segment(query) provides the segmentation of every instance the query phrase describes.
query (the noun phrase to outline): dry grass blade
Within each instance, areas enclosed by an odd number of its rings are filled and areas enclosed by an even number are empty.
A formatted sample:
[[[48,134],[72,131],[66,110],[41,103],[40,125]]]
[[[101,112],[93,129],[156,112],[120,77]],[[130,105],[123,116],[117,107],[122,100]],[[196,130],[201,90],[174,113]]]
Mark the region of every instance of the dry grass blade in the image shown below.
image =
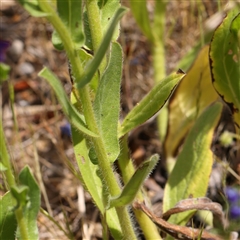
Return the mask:
[[[169,223],[161,218],[160,218],[155,215],[143,204],[135,202],[133,205],[135,209],[140,209],[164,232],[167,233],[176,239],[183,240],[188,240],[199,239],[199,237],[203,240],[210,240],[208,239],[215,240],[223,240],[221,237],[211,234],[207,232],[202,229],[198,229],[182,226],[180,226]]]

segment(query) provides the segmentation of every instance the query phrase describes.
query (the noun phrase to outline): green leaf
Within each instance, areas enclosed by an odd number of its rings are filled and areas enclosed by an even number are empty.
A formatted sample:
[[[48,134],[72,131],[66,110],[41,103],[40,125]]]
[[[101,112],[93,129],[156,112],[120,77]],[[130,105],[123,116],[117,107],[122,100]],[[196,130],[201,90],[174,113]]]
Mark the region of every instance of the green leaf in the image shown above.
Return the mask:
[[[209,47],[208,45],[201,49],[198,55],[193,64],[186,75],[183,79],[179,84],[169,102],[169,115],[167,132],[166,139],[164,145],[165,153],[167,158],[175,157],[178,148],[181,144],[187,133],[201,113],[202,113],[205,108],[218,99],[218,95],[212,85],[209,64],[209,60],[208,55]]]
[[[78,132],[76,128],[72,127],[72,138],[74,147],[74,151],[79,169],[81,174],[81,178],[83,182],[85,188],[91,195],[95,203],[103,216],[105,211],[104,209],[102,197],[104,193],[98,166],[92,163],[89,157],[89,148],[86,142],[86,139],[83,138],[82,134]],[[119,221],[117,217],[115,209],[111,209],[106,212],[107,218],[107,223],[110,230],[115,239],[121,239],[121,230]],[[72,98],[72,102],[75,103],[76,101],[73,94],[71,94]]]
[[[17,229],[17,221],[15,217],[14,210],[15,207],[17,203],[16,202],[16,201],[10,192],[7,192],[5,195],[1,196],[0,197],[0,239],[16,240],[15,239],[15,233]]]
[[[80,58],[81,62],[84,68],[84,72],[85,71],[88,65],[92,61],[93,57],[94,56],[88,53],[83,49],[81,49],[78,51]],[[96,93],[98,87],[99,81],[99,76],[98,72],[96,72],[91,80],[90,85],[89,83],[91,90],[93,90],[92,94]],[[94,99],[94,96],[93,97]]]
[[[186,75],[181,71],[176,72],[178,73],[174,73],[165,78],[164,80],[160,82],[141,100],[128,114],[125,118],[121,126],[119,134],[120,137],[124,135],[130,131],[134,128],[140,125],[145,122],[160,110],[168,99],[174,90],[179,81]]]
[[[84,118],[70,102],[61,84],[59,79],[48,69],[45,67],[44,69],[40,71],[38,75],[46,79],[53,89],[61,105],[66,116],[69,120],[78,130],[87,135],[91,137],[97,137],[97,135],[89,130],[86,126],[84,120]]]
[[[11,191],[12,195],[17,201],[17,208],[20,207],[25,207],[28,202],[29,198],[28,197],[28,190],[29,190],[27,186],[13,186],[12,188],[11,186]]]
[[[233,37],[234,37],[237,44],[238,44],[238,49],[240,46],[240,39],[239,41],[240,35],[240,14],[239,12],[237,16],[236,14],[236,16],[233,20],[231,25],[230,30],[233,35]]]
[[[190,196],[194,198],[205,196],[212,167],[213,161],[213,154],[210,149],[214,130],[220,118],[222,107],[222,103],[214,103],[203,112],[197,120],[193,127],[190,131],[183,146],[183,148],[172,171],[167,183],[165,187],[163,203],[163,208],[164,212],[175,206],[176,203],[183,199],[189,198]],[[170,221],[175,224],[185,224],[191,216],[191,213],[180,213],[182,214],[175,215],[170,218]]]
[[[99,3],[100,8],[101,12],[101,23],[102,27],[103,35],[104,37],[107,32],[109,27],[110,27],[111,21],[113,17],[121,5],[119,1],[115,1],[107,0],[108,1],[103,1]],[[120,31],[119,22],[117,27],[116,27],[112,37],[112,41],[116,41],[118,39]]]
[[[100,65],[102,60],[106,53],[110,44],[116,26],[123,15],[126,11],[126,10],[127,9],[122,7],[118,9],[106,33],[100,46],[93,59],[89,65],[87,65],[86,69],[83,75],[79,81],[79,82],[76,83],[76,88],[81,88],[85,86],[86,84],[90,82],[94,75],[97,71]]]
[[[137,1],[137,2],[134,0],[130,0],[130,3],[131,11],[134,17],[140,28],[146,37],[151,41],[153,41],[154,40],[152,30],[151,32],[152,26],[151,28],[150,20],[148,15],[148,11],[146,5],[146,0]]]
[[[33,240],[38,238],[38,237],[37,216],[40,208],[40,196],[41,196],[39,187],[32,174],[28,166],[27,166],[20,172],[19,177],[20,183],[28,187],[29,191],[28,192],[28,204],[23,208],[23,212],[26,225],[27,223],[28,235],[29,239]]]
[[[8,186],[12,186],[15,185],[15,179],[13,175],[12,166],[10,158],[7,147],[7,143],[5,138],[4,131],[3,127],[2,118],[0,118],[0,153],[1,171],[5,171],[4,174],[6,178]],[[2,108],[0,111],[0,115],[2,116]]]
[[[101,24],[103,35],[104,36],[106,35],[109,28],[112,22],[112,18],[115,14],[121,5],[119,1],[116,1],[109,0],[105,1],[98,1],[98,3],[100,14],[101,20]],[[92,50],[93,49],[92,44],[92,40],[90,30],[88,23],[88,18],[87,13],[85,10],[83,14],[84,18],[84,30],[86,37],[85,45],[90,49]],[[116,41],[119,35],[120,29],[119,27],[116,27],[111,38],[112,41]],[[116,24],[119,25],[119,23]]]
[[[7,65],[3,63],[0,63],[0,84],[2,84],[2,82],[8,79],[10,70],[10,66]]]
[[[57,8],[59,16],[67,28],[70,34],[71,38],[75,45],[75,47],[80,49],[83,46],[84,42],[83,22],[82,21],[82,0],[77,1],[71,0],[66,0],[62,1],[57,0]],[[63,50],[63,45],[61,40],[57,32],[55,30],[52,36],[52,41],[55,47],[59,50]]]
[[[136,195],[140,189],[143,183],[148,176],[156,165],[159,159],[159,155],[155,154],[147,161],[143,162],[136,171],[129,181],[124,187],[120,195],[116,197],[112,197],[109,202],[109,208],[115,207],[119,207],[130,204],[134,199]]]
[[[99,168],[98,169],[98,165],[92,163],[92,162],[89,157],[89,153],[90,149],[87,144],[85,139],[84,139],[82,134],[78,132],[78,130],[74,127],[71,128],[72,135],[72,139],[77,163],[81,174],[81,178],[87,190],[91,195],[95,203],[98,207],[101,213],[105,212],[104,211],[104,207],[101,198],[102,192],[101,194],[102,184],[101,180],[99,177],[97,173]],[[91,179],[88,178],[91,176]]]
[[[72,138],[74,146],[74,151],[80,172],[82,181],[86,190],[90,193],[95,204],[96,204],[102,215],[106,214],[107,224],[114,239],[122,239],[120,224],[115,209],[111,209],[105,212],[102,197],[104,194],[103,188],[101,180],[101,174],[100,176],[98,165],[93,164],[88,155],[89,150],[86,141],[78,131],[74,128],[72,128]]]
[[[112,43],[110,61],[109,59],[109,64],[102,77],[97,91],[96,96],[94,103],[94,110],[96,118],[100,133],[102,137],[108,156],[108,160],[113,163],[117,158],[120,151],[118,139],[118,124],[120,108],[120,88],[122,72],[122,51],[121,46],[117,43]]]
[[[223,20],[222,24],[217,28],[211,41],[209,57],[210,57],[212,79],[213,85],[218,93],[222,98],[226,102],[230,108],[233,114],[235,122],[240,131],[240,16],[239,9],[235,9],[229,13],[227,17]]]
[[[0,172],[6,171],[7,169],[8,168],[4,166],[2,162],[0,162]],[[1,153],[0,155],[0,160],[1,158]]]
[[[64,50],[64,47],[61,39],[59,35],[55,29],[52,34],[52,42],[55,48],[60,51]]]
[[[44,17],[49,16],[49,14],[45,12],[43,12],[38,3],[38,0],[30,0],[32,1],[26,0],[19,0],[20,4],[22,4],[22,5],[32,16],[37,17]]]
[[[93,148],[95,147],[91,147],[89,150],[89,154],[88,154],[91,161],[94,165],[97,165],[98,164],[98,160],[95,149]]]

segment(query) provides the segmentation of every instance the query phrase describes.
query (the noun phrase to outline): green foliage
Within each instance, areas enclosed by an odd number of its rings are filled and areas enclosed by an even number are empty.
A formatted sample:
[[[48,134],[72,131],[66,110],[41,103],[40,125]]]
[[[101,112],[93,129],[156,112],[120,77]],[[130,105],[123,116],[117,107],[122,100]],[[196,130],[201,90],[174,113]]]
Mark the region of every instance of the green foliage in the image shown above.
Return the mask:
[[[87,135],[93,137],[97,137],[97,135],[89,130],[87,128],[85,123],[84,118],[73,106],[70,102],[59,80],[49,69],[45,68],[39,73],[39,76],[43,77],[47,80],[54,90],[58,98],[58,99],[62,106],[64,112],[69,119],[69,120],[78,130]]]
[[[78,53],[84,69],[84,72],[86,72],[86,70],[89,64],[91,64],[92,59],[93,61],[93,56],[85,51],[84,49],[80,49],[79,51],[78,49]],[[95,93],[97,89],[99,80],[98,72],[96,69],[95,74],[92,74],[91,72],[91,76],[89,77],[90,84],[89,82],[90,87],[94,92]]]
[[[131,10],[136,21],[139,25],[141,29],[145,36],[147,36],[150,41],[153,41],[153,35],[151,26],[150,21],[148,15],[148,11],[146,5],[146,1],[144,0],[137,2],[133,0],[130,1]]]
[[[8,192],[1,197],[0,198],[0,210],[1,208],[0,215],[0,239],[2,239],[15,240],[15,236],[17,228],[17,221],[14,213],[14,209],[16,205],[16,201],[13,197],[10,192]]]
[[[202,48],[193,64],[190,68],[186,76],[182,80],[179,84],[176,90],[170,100],[168,108],[169,113],[168,126],[168,130],[164,146],[167,159],[175,157],[179,144],[185,136],[196,120],[206,107],[212,103],[217,100],[218,96],[212,85],[209,64],[209,60],[208,55],[209,47],[208,45]]]
[[[110,26],[112,23],[112,19],[118,10],[121,4],[117,1],[113,1],[109,0],[105,1],[103,0],[99,0],[98,3],[100,15],[100,25],[103,37],[104,35],[105,37]],[[84,13],[84,28],[86,39],[85,43],[86,47],[87,47],[92,50],[94,49],[93,47],[91,31],[89,24],[89,18],[88,20],[87,10],[85,9],[83,15]],[[119,23],[115,23],[118,25],[115,29],[111,38],[112,41],[116,41],[119,35],[120,30],[119,25]]]
[[[45,17],[49,15],[50,14],[46,13],[40,8],[38,0],[29,1],[23,0],[19,0],[19,1],[22,5],[32,16],[37,17]]]
[[[17,204],[16,208],[20,208],[25,207],[28,201],[29,201],[28,196],[28,190],[29,190],[27,186],[13,186],[11,189],[11,193],[16,200],[17,200]]]
[[[120,108],[120,88],[122,72],[122,49],[118,43],[112,43],[109,63],[100,81],[100,82],[93,105],[96,119],[107,153],[108,159],[110,162],[114,162],[117,158],[120,151],[118,137],[118,124]]]
[[[111,198],[109,204],[109,208],[116,207],[120,207],[132,203],[141,187],[144,181],[151,172],[156,165],[159,159],[159,157],[156,153],[156,155],[152,156],[149,160],[144,162],[136,171],[129,181],[124,187],[119,196]]]
[[[86,190],[90,193],[95,203],[102,214],[104,215],[105,212],[104,207],[104,203],[101,197],[105,194],[103,191],[103,184],[101,180],[101,174],[98,165],[93,163],[90,157],[90,152],[92,148],[88,146],[86,139],[85,140],[83,136],[77,129],[72,126],[72,136],[74,151],[79,169],[81,174],[81,178]],[[122,237],[120,225],[118,218],[116,218],[116,213],[115,209],[111,209],[106,212],[106,220],[109,228],[113,236],[118,239]],[[76,105],[77,101],[73,93],[71,95],[71,102]],[[88,178],[91,176],[91,179]]]
[[[164,201],[164,206],[163,204],[164,211],[168,210],[173,207],[178,202],[183,199],[188,198],[191,196],[195,198],[205,196],[212,167],[213,161],[213,155],[210,149],[211,146],[214,129],[219,120],[222,108],[222,104],[216,103],[204,111],[197,120],[187,137],[182,150],[178,157],[175,165],[172,171],[165,188]],[[174,224],[186,223],[190,217],[189,214],[180,214],[170,219]]]
[[[127,205],[132,204],[135,200],[143,202],[144,197],[140,190],[144,181],[158,162],[158,155],[154,155],[147,161],[143,162],[136,171],[132,162],[128,155],[127,134],[135,128],[146,122],[162,109],[171,96],[169,108],[164,111],[169,114],[167,139],[164,144],[167,161],[173,157],[178,158],[165,187],[163,211],[171,209],[178,201],[191,197],[203,197],[206,192],[213,162],[213,157],[210,148],[215,127],[219,120],[223,104],[216,102],[219,94],[230,107],[235,117],[236,124],[240,125],[239,115],[240,105],[239,99],[240,91],[239,81],[240,77],[239,36],[240,16],[237,11],[232,11],[215,32],[210,45],[203,48],[187,74],[180,70],[165,77],[164,50],[163,38],[164,34],[164,17],[166,4],[160,1],[156,2],[153,21],[149,17],[145,1],[130,1],[131,10],[142,31],[153,45],[152,49],[154,61],[156,86],[128,113],[122,123],[119,122],[120,108],[120,91],[122,72],[122,48],[116,41],[119,35],[119,21],[127,9],[120,6],[119,1],[104,0],[68,1],[57,0],[56,4],[57,10],[48,1],[19,1],[33,16],[40,17],[46,16],[55,29],[52,40],[57,49],[66,51],[72,70],[73,89],[69,100],[58,78],[49,70],[45,67],[38,75],[44,77],[52,87],[65,114],[71,124],[73,145],[77,163],[80,172],[79,176],[85,188],[90,194],[101,214],[104,238],[107,239],[108,229],[114,239],[136,239],[137,235]],[[36,220],[40,205],[40,190],[31,173],[29,168],[25,167],[20,173],[18,181],[15,181],[6,146],[1,122],[0,136],[2,153],[0,165],[2,173],[6,176],[6,186],[12,190],[0,198],[0,207],[5,210],[0,212],[0,232],[3,237],[9,239],[38,239]],[[139,224],[146,238],[150,239],[153,230],[155,238],[161,239],[153,223],[139,210],[133,209]],[[189,212],[171,216],[170,221],[175,224],[185,224],[193,214]],[[112,166],[115,160],[119,160],[119,166],[125,185],[121,186]],[[199,46],[192,51],[187,60],[180,63],[187,68],[190,64],[189,60],[196,56]],[[187,136],[179,155],[177,155],[181,141]],[[5,79],[9,69],[5,69],[0,79]],[[92,50],[92,54],[87,53],[86,48]],[[211,82],[211,76],[213,83],[214,89]],[[211,73],[209,68],[211,62]]]
[[[211,65],[211,70],[213,85],[217,92],[228,105],[232,112],[239,131],[240,127],[240,17],[239,8],[231,11],[221,24],[216,30],[212,39],[210,47],[210,53],[209,53]]]
[[[21,239],[38,239],[37,217],[40,207],[40,190],[35,180],[30,171],[29,167],[26,166],[19,174],[19,181],[21,185],[15,185],[11,187],[11,191],[6,193],[0,200],[0,238],[3,239]]]
[[[130,5],[131,9],[137,23],[142,31],[150,42],[151,44],[151,50],[153,59],[154,79],[156,85],[164,79],[166,78],[165,53],[165,45],[164,41],[165,29],[165,18],[166,20],[165,14],[167,1],[155,1],[154,12],[153,16],[150,17],[147,8],[147,1],[145,0],[141,1],[137,3],[135,1],[131,0]],[[166,107],[168,106],[166,105],[159,114],[157,118],[158,124],[158,129],[160,140],[164,140],[166,133],[166,129],[168,117],[168,113]]]
[[[40,208],[40,191],[39,187],[32,174],[28,166],[27,166],[22,169],[22,170],[19,175],[19,180],[21,185],[17,187],[11,188],[11,192],[17,201],[17,207],[16,211],[18,211],[18,207],[22,211],[23,215],[21,221],[23,221],[27,230],[27,238],[21,234],[20,233],[19,239],[32,239],[30,240],[38,239],[38,237],[37,216]],[[18,232],[21,233],[21,229],[18,229]],[[12,190],[15,189],[15,191]]]
[[[57,10],[60,17],[63,22],[68,30],[72,40],[75,47],[79,49],[83,45],[84,41],[83,25],[81,20],[82,18],[81,13],[82,15],[82,1],[80,0],[76,1],[70,0],[66,0],[68,1],[57,1]],[[63,50],[64,48],[63,44],[61,40],[61,39],[56,31],[54,31],[52,37],[52,41],[55,47],[59,50]]]
[[[100,181],[98,169],[97,165],[93,164],[91,160],[90,161],[89,153],[90,149],[87,144],[86,139],[84,139],[82,134],[73,126],[72,127],[72,137],[74,149],[75,154],[79,169],[80,169],[82,181],[83,181],[86,188],[90,192],[93,199],[96,204],[101,212],[103,213],[104,211],[104,207],[102,201],[101,203],[101,199],[102,191],[101,193],[102,186],[102,182]],[[73,104],[76,103],[76,99],[72,93],[71,95],[71,101]],[[90,175],[92,177],[91,181],[88,181]]]
[[[2,162],[0,162],[0,172],[8,170],[6,169],[8,168],[4,166]]]
[[[123,136],[124,135],[133,129],[142,124],[152,117],[153,116],[162,108],[169,98],[174,90],[179,81],[183,78],[185,74],[182,72],[178,72],[170,75],[165,79],[159,83],[140,101],[128,114],[125,118],[122,124],[119,132],[119,136]]]
[[[0,118],[0,150],[1,148],[0,157],[0,161],[1,173],[4,174],[4,175],[6,179],[5,185],[9,186],[10,187],[15,185],[15,181],[14,176],[12,170],[12,166],[10,161],[10,157],[8,153],[7,146],[5,139],[4,133],[3,129],[2,118]],[[2,115],[1,109],[0,112]]]
[[[8,79],[10,70],[10,67],[7,65],[3,63],[0,63],[0,84],[4,81]]]
[[[77,88],[81,88],[91,81],[94,75],[97,71],[98,70],[103,59],[108,49],[116,27],[119,21],[123,15],[126,11],[126,9],[124,8],[119,8],[114,17],[110,25],[108,30],[105,35],[100,46],[91,62],[87,65],[85,70],[80,80],[76,79],[76,86]]]

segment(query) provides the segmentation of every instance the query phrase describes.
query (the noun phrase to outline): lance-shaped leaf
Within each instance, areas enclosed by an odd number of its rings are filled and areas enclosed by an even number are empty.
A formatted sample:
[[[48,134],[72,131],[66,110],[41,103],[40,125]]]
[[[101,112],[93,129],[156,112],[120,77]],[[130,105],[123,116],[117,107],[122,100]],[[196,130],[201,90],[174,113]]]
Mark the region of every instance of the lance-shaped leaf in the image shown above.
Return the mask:
[[[231,11],[228,15],[223,21],[221,25],[217,28],[211,41],[209,57],[210,57],[212,79],[213,85],[218,93],[222,98],[228,105],[233,113],[235,122],[240,131],[240,16],[239,9],[236,8],[235,10]]]
[[[101,22],[103,34],[103,36],[106,34],[111,23],[111,21],[115,13],[119,8],[121,6],[120,1],[102,0],[103,1],[99,1],[99,5],[101,13]],[[119,22],[117,26],[118,27],[116,27],[112,37],[112,41],[116,41],[118,39],[120,31]]]
[[[126,8],[122,8],[122,7],[118,9],[110,25],[108,30],[105,35],[100,46],[93,59],[86,68],[84,73],[79,82],[76,82],[76,88],[80,88],[85,86],[86,84],[90,82],[92,78],[97,71],[101,63],[101,62],[105,55],[107,51],[109,46],[112,39],[113,34],[116,26],[123,15],[126,11]]]
[[[38,2],[38,0],[30,0],[32,1],[26,0],[19,0],[20,4],[22,4],[22,5],[32,16],[37,17],[45,17],[49,15],[49,14],[43,11],[42,10],[39,5]]]
[[[74,127],[72,127],[72,139],[74,147],[74,151],[76,159],[81,175],[82,182],[85,188],[91,195],[95,203],[103,216],[104,214],[103,195],[104,195],[103,191],[103,187],[101,179],[101,175],[99,171],[98,165],[93,164],[89,157],[89,147],[87,144],[86,139],[84,139],[82,134],[78,132],[78,130]],[[106,212],[107,223],[111,232],[115,239],[122,239],[120,224],[118,219],[116,213],[115,209],[111,209]],[[71,101],[74,105],[76,103],[76,99],[72,93],[71,95]]]
[[[146,0],[142,0],[137,2],[133,0],[130,0],[130,2],[131,12],[132,12],[135,19],[145,36],[151,41],[153,41],[153,35],[151,26],[150,21],[148,14],[148,11],[146,5]]]
[[[101,190],[102,192],[102,183],[99,174],[98,166],[92,163],[89,157],[89,150],[86,141],[87,140],[83,138],[82,134],[78,132],[76,128],[72,127],[71,129],[72,135],[72,137],[76,159],[81,175],[81,179],[83,183],[85,188],[91,195],[95,203],[98,207],[101,213],[105,212],[104,211],[104,208],[101,197],[102,195]]]
[[[159,155],[155,154],[147,161],[143,162],[136,171],[129,181],[124,187],[120,195],[116,197],[112,197],[109,201],[109,205],[108,208],[117,207],[119,207],[130,204],[134,199],[146,178],[147,178],[152,171],[156,165],[159,159]]]
[[[112,162],[116,160],[118,156],[120,151],[118,139],[118,125],[120,106],[120,87],[122,71],[122,51],[120,45],[117,43],[112,43],[111,52],[109,63],[107,68],[104,73],[103,77],[101,78],[94,103],[94,110],[97,122],[101,136],[105,145],[108,156],[108,160]]]
[[[102,193],[101,195],[102,184],[100,179],[97,173],[98,169],[98,166],[92,163],[89,157],[89,150],[86,141],[83,137],[81,133],[79,133],[77,129],[73,126],[71,129],[73,145],[77,163],[81,174],[81,178],[84,184],[86,189],[91,195],[95,203],[98,207],[101,213],[105,212],[104,211],[104,207],[101,198]],[[91,181],[89,181],[90,179],[91,177]]]
[[[145,122],[158,112],[164,105],[173,92],[176,86],[179,82],[185,75],[180,69],[177,73],[174,73],[165,78],[165,79],[156,85],[127,115],[124,120],[119,131],[119,136],[123,136],[124,135],[136,127],[140,125]]]
[[[82,18],[82,1],[80,0],[76,1],[72,0],[65,0],[63,1],[57,1],[57,8],[59,16],[67,28],[70,34],[72,40],[75,45],[76,48],[81,48],[84,43],[83,23]],[[54,30],[52,37],[52,41],[55,47],[59,50],[63,50],[63,45],[61,40],[57,32],[55,31]]]
[[[61,105],[66,116],[69,120],[78,130],[87,135],[91,137],[97,137],[97,135],[89,130],[86,126],[84,120],[84,118],[70,102],[61,84],[59,79],[48,69],[45,67],[44,69],[40,71],[38,75],[46,79],[53,89],[57,97],[59,102]]]
[[[198,197],[205,196],[212,167],[213,161],[213,154],[210,149],[214,130],[219,120],[222,108],[222,104],[217,102],[206,109],[200,116],[189,133],[186,139],[181,152],[172,171],[165,188],[163,206],[164,212],[175,206],[177,202],[190,196],[194,198]],[[170,221],[175,224],[186,223],[191,215],[188,213],[182,213],[171,217]]]
[[[200,52],[192,66],[185,77],[179,84],[171,98],[169,102],[169,113],[168,128],[167,133],[166,140],[164,144],[165,153],[167,158],[172,157],[177,153],[177,149],[180,144],[185,137],[188,131],[192,126],[198,117],[208,105],[217,100],[218,96],[215,90],[212,85],[209,64],[209,60],[208,56],[209,46],[205,46]]]
[[[40,208],[40,191],[39,187],[30,171],[29,167],[27,166],[20,172],[19,176],[19,180],[22,185],[17,187],[15,186],[11,188],[12,195],[14,196],[17,201],[17,208],[20,207],[22,211],[23,215],[23,219],[26,226],[24,226],[28,229],[27,233],[28,239],[38,239],[38,237],[37,216]],[[18,232],[17,235],[19,235],[19,230],[18,228]]]
[[[15,239],[15,233],[17,229],[17,221],[15,217],[14,210],[17,204],[15,199],[10,192],[7,192],[5,195],[1,196],[0,197],[0,239],[16,240]]]
[[[119,1],[105,0],[99,0],[98,3],[100,14],[101,28],[104,37],[108,30],[108,29],[110,26],[112,18],[121,5]],[[84,18],[84,30],[86,37],[85,45],[90,49],[93,49],[92,44],[92,40],[90,30],[88,23],[88,18],[87,13],[85,10],[83,14]],[[115,29],[111,39],[112,41],[116,41],[119,35],[120,29],[118,26]],[[116,24],[119,25],[119,23]]]
[[[81,49],[78,51],[81,62],[84,68],[84,72],[86,69],[86,68],[91,61],[92,61],[93,57],[94,56],[88,53],[83,49]],[[94,95],[94,92],[95,94],[99,83],[99,73],[98,75],[97,71],[91,80],[90,84],[89,84],[92,91],[93,89],[92,95]]]

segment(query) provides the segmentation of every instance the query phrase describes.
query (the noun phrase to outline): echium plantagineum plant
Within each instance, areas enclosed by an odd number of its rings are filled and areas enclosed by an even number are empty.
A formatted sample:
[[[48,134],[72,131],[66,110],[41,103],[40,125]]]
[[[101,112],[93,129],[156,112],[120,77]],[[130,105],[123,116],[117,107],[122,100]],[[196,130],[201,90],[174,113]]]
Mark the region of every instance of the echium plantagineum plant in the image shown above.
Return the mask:
[[[71,95],[69,100],[58,78],[46,66],[38,75],[45,78],[54,90],[65,114],[71,124],[72,139],[76,158],[80,172],[80,177],[85,188],[91,195],[101,214],[103,230],[103,238],[108,239],[110,234],[114,239],[137,239],[139,234],[129,211],[131,206],[138,223],[146,239],[161,239],[157,226],[166,233],[175,237],[180,233],[187,238],[205,238],[218,239],[220,238],[201,229],[194,231],[183,226],[178,226],[174,224],[185,224],[194,212],[182,213],[188,210],[210,209],[217,216],[221,215],[221,208],[205,198],[199,198],[205,196],[207,186],[213,159],[210,147],[214,129],[218,122],[222,107],[222,103],[215,103],[216,99],[198,116],[185,141],[183,148],[173,169],[166,187],[164,199],[164,213],[162,218],[157,218],[144,204],[144,196],[141,190],[142,183],[151,172],[159,160],[159,155],[154,155],[135,169],[130,157],[127,142],[129,132],[146,121],[157,113],[165,104],[181,80],[184,81],[187,76],[180,69],[156,83],[155,87],[129,112],[122,122],[119,121],[120,105],[120,89],[123,57],[121,47],[117,40],[119,33],[119,21],[127,10],[117,1],[106,0],[66,1],[31,1],[19,0],[28,12],[35,17],[46,17],[55,29],[51,39],[55,47],[66,52],[71,69],[72,89]],[[19,239],[37,239],[36,215],[39,209],[40,195],[38,187],[27,166],[19,175],[19,181],[22,185],[18,186],[13,176],[5,144],[3,148],[1,167],[5,174],[9,191],[1,200],[1,205],[12,211],[4,211],[0,216],[1,221],[10,219],[14,223],[11,231],[16,232]],[[223,64],[233,64],[230,73],[226,68],[224,74],[233,82],[228,82],[233,92],[227,94],[227,100],[239,110],[239,99],[230,96],[239,94],[236,81],[230,74],[234,73],[239,76],[239,69],[233,61],[239,61],[239,42],[235,35],[239,36],[239,15],[234,11],[225,23],[232,46],[226,45],[223,54],[231,47],[232,55]],[[132,1],[131,6],[133,13],[141,27],[155,45],[158,40],[149,20],[147,14],[145,1],[137,2]],[[221,87],[222,83],[217,80],[220,68],[217,55],[219,42],[215,43],[216,36],[212,41],[211,50],[205,49],[208,63],[208,54],[210,55],[213,81],[217,91],[222,97]],[[113,165],[116,160],[120,169],[123,187],[114,172]],[[9,235],[5,222],[1,226],[2,234]],[[156,10],[155,25],[159,22]],[[4,143],[3,132],[1,128],[1,139]],[[10,234],[13,240],[16,234]],[[222,42],[230,40],[224,38]],[[194,198],[188,200],[189,195]],[[166,221],[173,214],[169,222]]]

